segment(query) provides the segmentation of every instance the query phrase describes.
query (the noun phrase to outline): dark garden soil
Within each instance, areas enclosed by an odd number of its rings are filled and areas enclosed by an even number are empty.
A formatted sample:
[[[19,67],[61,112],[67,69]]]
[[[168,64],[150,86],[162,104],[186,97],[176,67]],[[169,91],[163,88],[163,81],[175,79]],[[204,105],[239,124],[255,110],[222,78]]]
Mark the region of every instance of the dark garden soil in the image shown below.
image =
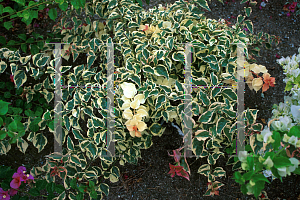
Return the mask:
[[[120,169],[122,176],[119,182],[112,184],[108,180],[104,180],[110,187],[109,195],[103,199],[107,200],[122,199],[126,200],[133,199],[161,200],[168,199],[247,199],[255,198],[254,196],[243,195],[240,190],[240,185],[235,182],[232,178],[233,173],[232,169],[232,165],[226,166],[227,156],[219,158],[215,167],[222,166],[226,172],[226,177],[215,179],[225,185],[219,189],[219,196],[211,197],[203,197],[207,188],[207,177],[198,174],[197,171],[200,166],[207,163],[206,159],[187,158],[191,170],[190,181],[178,176],[171,178],[169,171],[169,163],[174,164],[173,157],[168,156],[168,150],[172,155],[172,150],[179,148],[183,145],[181,137],[175,128],[166,124],[164,125],[168,127],[165,133],[160,137],[153,137],[153,144],[148,150],[141,150],[142,157],[136,165],[125,164],[124,166],[117,165]],[[264,32],[281,37],[281,43],[270,50],[261,47],[260,53],[261,57],[256,57],[257,63],[266,66],[271,76],[276,78],[276,85],[261,95],[261,90],[257,92],[250,90],[246,85],[245,94],[245,108],[259,109],[257,122],[267,124],[268,120],[273,115],[271,114],[273,104],[278,104],[284,100],[284,96],[289,94],[284,92],[285,84],[283,80],[285,77],[282,68],[276,61],[276,54],[284,57],[291,56],[298,53],[300,33],[300,16],[296,17],[293,12],[289,18],[283,8],[285,1],[281,0],[269,0],[263,8],[259,9],[260,2],[262,1],[258,0],[258,5],[252,7],[253,11],[250,17],[254,25],[254,33]],[[31,142],[24,156],[14,144],[7,155],[0,155],[0,165],[12,166],[15,169],[22,164],[29,167],[42,165],[44,161],[44,156],[54,151],[53,146],[53,136],[51,132],[46,132],[48,143],[45,149],[39,155]],[[299,183],[300,179],[300,175],[291,175],[283,179],[282,184],[279,179],[274,179],[271,184],[266,183],[264,190],[269,198],[273,200],[278,199],[284,199],[291,200],[300,199],[300,187]],[[205,14],[208,18],[212,18],[217,20],[221,18],[226,19],[230,17],[229,21],[234,24],[237,19],[232,18],[244,13],[243,8],[246,4],[240,5],[240,1],[233,2],[223,5],[216,0],[214,0],[208,4],[212,11]],[[44,34],[56,23],[49,19],[45,19],[38,22],[41,26],[34,29],[37,33]],[[168,3],[174,3],[175,1],[164,0],[154,1],[150,0],[150,5],[146,5],[145,1],[143,0],[143,7],[147,9],[160,4],[164,6]],[[17,37],[16,33],[24,33],[25,27],[21,27],[12,34],[3,29],[1,31],[7,40]],[[0,80],[5,80],[9,81],[9,74],[8,78],[1,75]],[[80,64],[87,61],[81,60]]]

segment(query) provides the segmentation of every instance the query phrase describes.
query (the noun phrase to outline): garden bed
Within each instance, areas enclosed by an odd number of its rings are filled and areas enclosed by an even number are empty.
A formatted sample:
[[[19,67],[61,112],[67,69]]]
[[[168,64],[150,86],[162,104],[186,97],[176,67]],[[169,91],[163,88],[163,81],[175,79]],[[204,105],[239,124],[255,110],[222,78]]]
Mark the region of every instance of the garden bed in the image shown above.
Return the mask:
[[[183,145],[182,140],[176,129],[169,125],[167,129],[168,133],[164,133],[161,137],[153,137],[153,144],[148,150],[141,150],[142,156],[137,166],[126,163],[123,167],[118,164],[122,177],[120,181],[113,184],[107,180],[103,181],[110,186],[109,196],[103,199],[199,199],[250,199],[254,196],[243,195],[240,190],[240,185],[233,180],[231,176],[233,176],[232,165],[226,166],[226,162],[229,157],[219,159],[216,166],[222,166],[226,172],[226,178],[217,178],[215,179],[225,185],[219,189],[221,196],[213,197],[202,197],[207,189],[207,178],[197,173],[199,166],[207,162],[206,160],[191,158],[187,159],[191,169],[190,181],[178,176],[171,178],[169,171],[169,163],[173,163],[173,158],[168,155],[167,151],[171,151],[180,147]],[[264,8],[259,9],[258,5],[254,6],[250,19],[253,23],[254,27],[254,33],[264,32],[281,37],[281,42],[277,47],[270,50],[261,49],[260,53],[261,57],[255,57],[258,63],[265,66],[276,80],[276,85],[261,95],[261,91],[258,92],[252,91],[246,85],[245,94],[245,108],[259,109],[257,121],[266,125],[269,119],[272,115],[272,108],[273,104],[279,104],[288,93],[284,92],[285,84],[283,80],[285,78],[282,67],[276,63],[276,54],[285,57],[294,55],[297,51],[299,47],[300,16],[296,17],[293,13],[290,17],[287,17],[286,12],[282,15],[284,2],[278,1],[269,1]],[[54,151],[53,146],[53,134],[49,132],[43,134],[47,135],[48,143],[44,150],[39,155],[30,142],[25,155],[21,153],[14,144],[7,155],[0,155],[0,165],[12,166],[15,169],[22,164],[29,167],[38,166],[42,165],[44,161],[44,156]],[[283,178],[282,184],[279,179],[273,180],[272,184],[265,184],[265,190],[269,199],[297,199],[300,194],[299,182],[300,176],[292,174],[293,175]],[[240,5],[239,1],[229,3],[224,6],[216,0],[208,4],[212,11],[205,14],[208,18],[218,19],[231,17],[228,21],[235,23],[234,17],[242,13],[245,4]],[[43,34],[51,30],[51,27],[56,23],[48,19],[40,23],[48,23],[50,24],[44,28],[42,24],[39,28],[35,28],[36,32]],[[159,1],[151,2],[149,6],[143,0],[143,7],[147,9],[160,4],[166,7],[166,3],[173,3],[176,1]],[[7,35],[7,40],[18,36],[15,35]],[[1,76],[1,80],[9,81],[9,77],[5,78]],[[87,62],[84,59],[75,61],[81,63]],[[64,61],[63,65],[73,63],[67,63]]]

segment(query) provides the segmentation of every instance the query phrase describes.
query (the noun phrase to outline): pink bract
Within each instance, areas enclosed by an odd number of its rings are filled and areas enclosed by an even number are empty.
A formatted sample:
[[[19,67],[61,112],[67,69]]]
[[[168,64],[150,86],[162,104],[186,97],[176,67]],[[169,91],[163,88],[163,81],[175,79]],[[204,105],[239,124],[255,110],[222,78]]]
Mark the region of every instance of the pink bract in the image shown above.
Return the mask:
[[[8,191],[4,191],[1,187],[0,190],[0,200],[9,200],[10,198],[10,194],[9,196]]]
[[[12,188],[10,188],[10,190],[8,192],[10,196],[12,196],[16,195],[18,191]],[[18,187],[17,189],[19,189]]]
[[[22,175],[18,173],[14,173],[13,178],[12,176],[13,179],[10,184],[11,188],[12,188],[16,189],[20,187],[21,183],[21,181],[24,181],[20,179],[22,179]]]
[[[23,174],[21,180],[25,182],[24,183],[26,183],[26,181],[30,179],[33,180],[34,180],[33,176],[29,174]]]
[[[17,171],[17,173],[22,174],[24,174],[26,172],[26,168],[24,166],[20,166]]]

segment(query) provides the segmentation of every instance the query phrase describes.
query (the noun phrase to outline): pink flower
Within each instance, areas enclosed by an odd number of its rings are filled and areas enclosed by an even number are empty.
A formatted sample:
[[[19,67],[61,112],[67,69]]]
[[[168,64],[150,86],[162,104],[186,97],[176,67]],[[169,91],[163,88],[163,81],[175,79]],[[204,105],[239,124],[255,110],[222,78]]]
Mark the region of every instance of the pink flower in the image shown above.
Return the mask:
[[[294,10],[296,8],[297,4],[297,2],[293,2],[289,7],[290,11],[292,8]]]
[[[14,175],[12,177],[13,179],[10,184],[11,188],[12,188],[16,189],[20,187],[21,183],[21,181],[24,181],[20,179],[22,179],[22,175],[18,173],[14,173]]]
[[[276,53],[276,58],[279,59],[281,57],[277,54]]]
[[[24,166],[20,166],[17,170],[17,173],[21,174],[25,174],[26,172],[26,168]]]
[[[8,192],[10,196],[12,196],[16,195],[18,191],[12,188],[10,188],[10,190]],[[17,189],[19,189],[18,187]]]
[[[262,6],[259,6],[259,9],[262,9]]]
[[[26,181],[30,179],[33,180],[34,180],[33,176],[29,174],[23,174],[22,178],[22,182],[23,180],[25,184],[26,182]]]
[[[248,31],[248,29],[247,28],[243,28],[243,30]]]
[[[29,174],[25,174],[26,172],[26,168],[24,166],[20,166],[17,171],[17,172],[20,176],[20,180],[25,182],[25,184],[28,179],[34,180],[33,176]]]
[[[290,17],[290,13],[287,13],[287,16]]]
[[[1,187],[0,190],[0,200],[9,200],[10,198],[10,194],[9,196],[8,191],[4,191]]]

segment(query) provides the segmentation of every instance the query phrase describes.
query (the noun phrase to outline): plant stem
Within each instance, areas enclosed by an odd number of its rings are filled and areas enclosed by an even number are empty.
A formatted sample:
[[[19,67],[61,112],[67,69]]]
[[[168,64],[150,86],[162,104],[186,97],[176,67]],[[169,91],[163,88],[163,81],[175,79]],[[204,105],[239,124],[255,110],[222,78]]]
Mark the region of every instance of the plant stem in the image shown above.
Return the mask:
[[[285,150],[285,148],[290,144],[287,144],[275,154],[274,157],[276,156],[284,150]]]
[[[5,115],[12,116],[20,116],[20,115],[13,115],[7,114]],[[29,117],[23,117],[21,116],[22,118],[31,118]]]
[[[50,1],[47,1],[40,3],[36,5],[34,5],[23,10],[13,13],[6,15],[0,18],[1,19],[8,17],[12,15],[14,15],[20,12],[24,12],[24,11],[37,6],[48,3],[49,2],[50,4]]]

